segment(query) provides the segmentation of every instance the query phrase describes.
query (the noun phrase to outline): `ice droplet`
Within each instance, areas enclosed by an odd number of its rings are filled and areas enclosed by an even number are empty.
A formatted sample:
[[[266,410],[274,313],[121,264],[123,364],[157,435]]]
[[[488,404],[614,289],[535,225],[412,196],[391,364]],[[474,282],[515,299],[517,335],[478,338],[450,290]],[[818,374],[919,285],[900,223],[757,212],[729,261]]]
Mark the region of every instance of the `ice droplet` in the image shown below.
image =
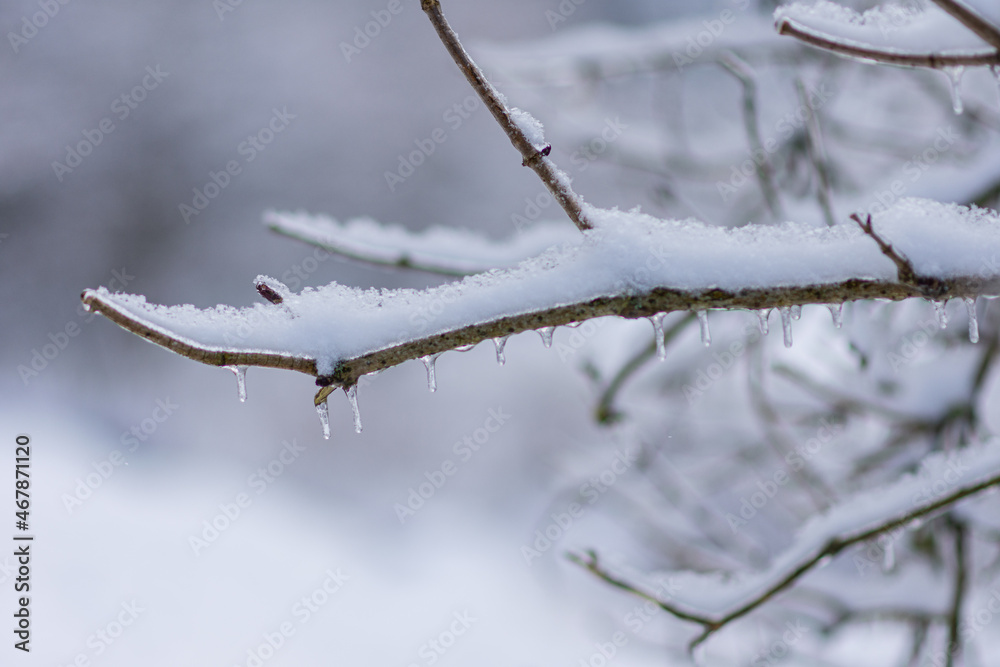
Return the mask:
[[[822,569],[828,566],[833,560],[833,556],[828,554],[822,557],[817,561],[816,566],[818,569]]]
[[[661,361],[665,360],[666,356],[666,346],[664,338],[664,327],[663,323],[667,313],[663,312],[656,314],[649,319],[653,326],[654,330],[654,335],[656,346],[656,352],[657,358]]]
[[[440,352],[432,355],[427,355],[420,358],[426,369],[427,373],[428,388],[431,393],[436,392],[437,386],[436,379],[435,366],[437,358],[442,354]]]
[[[784,340],[784,344],[786,348],[791,348],[793,343],[792,336],[792,324],[791,309],[786,306],[784,307],[780,307],[779,310],[781,316]]]
[[[943,70],[949,78],[951,89],[951,95],[953,111],[957,115],[963,114],[963,105],[960,88],[963,74],[965,69],[964,66],[957,66],[955,67],[945,67]]]
[[[768,320],[770,313],[773,309],[763,309],[761,310],[757,310],[756,313],[758,320],[760,331],[762,335],[767,335],[769,331]]]
[[[923,527],[924,523],[924,519],[921,517],[917,517],[907,523],[906,528],[911,531],[916,531]]]
[[[947,300],[942,301],[934,301],[932,302],[935,312],[937,323],[940,329],[946,329],[948,322],[948,317],[946,311]]]
[[[697,311],[698,320],[699,320],[702,344],[707,347],[711,345],[711,335],[710,331],[707,311]]]
[[[895,565],[895,557],[894,540],[890,539],[884,548],[883,553],[882,569],[885,574],[892,571]]]
[[[801,319],[802,309],[801,305],[796,304],[796,305],[791,306],[791,311],[790,309],[792,319],[797,321]]]
[[[238,397],[241,402],[245,402],[247,397],[246,390],[246,381],[245,381],[247,366],[226,366],[226,368],[235,374],[238,386]]]
[[[834,326],[838,329],[842,328],[843,322],[843,313],[844,303],[838,304],[829,304],[828,307],[831,313]]]
[[[465,345],[459,346],[455,348],[454,347],[455,351],[462,352],[466,352],[472,350],[475,346],[475,344],[469,344]]]
[[[537,330],[537,332],[540,336],[545,347],[546,348],[551,348],[555,327],[547,326],[548,327],[543,327]]]
[[[503,366],[505,363],[504,349],[509,336],[504,336],[502,337],[493,338],[496,351],[496,357],[498,365]]]
[[[362,432],[362,423],[357,399],[358,389],[357,383],[348,387],[344,387],[344,391],[350,404],[352,410],[354,423],[355,432],[359,434]]]
[[[971,343],[978,343],[979,339],[979,331],[976,304],[976,299],[966,297],[962,300],[964,301],[968,312],[969,322],[969,339]]]
[[[316,404],[316,408],[322,427],[324,439],[330,439],[331,433],[328,402],[325,399],[322,403]]]

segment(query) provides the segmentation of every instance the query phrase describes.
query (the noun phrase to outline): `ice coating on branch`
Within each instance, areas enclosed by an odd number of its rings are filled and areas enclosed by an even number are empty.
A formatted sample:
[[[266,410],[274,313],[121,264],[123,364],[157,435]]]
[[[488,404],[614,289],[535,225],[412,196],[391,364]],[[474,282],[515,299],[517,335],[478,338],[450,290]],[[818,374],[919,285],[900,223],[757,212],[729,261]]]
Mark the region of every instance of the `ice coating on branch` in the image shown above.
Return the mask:
[[[436,227],[414,232],[399,225],[379,223],[368,217],[356,218],[341,222],[326,216],[302,213],[268,212],[265,216],[265,224],[275,231],[346,256],[384,264],[415,267],[455,275],[484,272],[496,268],[510,268],[550,247],[577,240],[578,231],[564,221],[552,222],[540,221],[504,240],[496,240],[470,230]]]
[[[148,304],[143,296],[115,294],[103,289],[85,291],[84,302],[98,301],[115,318],[126,318],[145,329],[151,339],[160,336],[205,351],[280,355],[284,358],[314,360],[319,375],[331,375],[338,361],[495,318],[523,314],[612,295],[637,294],[662,286],[694,293],[714,289],[730,291],[837,283],[852,279],[896,282],[898,269],[856,225],[842,224],[828,229],[790,223],[775,226],[715,227],[694,221],[659,220],[639,212],[587,208],[587,215],[596,222],[596,228],[576,235],[575,240],[547,250],[511,269],[490,271],[426,290],[359,289],[334,283],[285,295],[281,304],[261,303],[255,294],[247,295],[254,305],[238,309],[224,305],[202,310],[189,305],[168,307]],[[905,198],[886,211],[872,215],[878,232],[911,262],[919,274],[945,279],[957,276],[976,277],[985,294],[1000,293],[1000,219],[991,211]]]
[[[667,577],[676,584],[672,589],[671,603],[681,608],[703,614],[721,615],[733,610],[783,579],[800,564],[817,556],[833,538],[847,539],[865,534],[869,529],[895,519],[901,519],[946,497],[1000,476],[1000,440],[995,439],[987,443],[948,454],[936,453],[925,459],[916,474],[906,475],[894,482],[873,490],[860,493],[839,503],[826,512],[811,519],[799,530],[792,544],[764,570],[739,577],[727,577],[687,572],[657,572],[656,579],[661,580]],[[657,589],[651,580],[643,586],[652,591]]]
[[[868,10],[860,14],[837,3],[825,0],[812,3],[794,3],[780,7],[773,13],[779,31],[785,22],[800,30],[833,41],[854,46],[872,47],[895,53],[915,54],[938,53],[952,55],[988,54],[992,50],[988,44],[944,11],[929,3],[919,10],[898,5],[888,4]]]
[[[537,151],[541,151],[547,147],[544,136],[544,131],[542,123],[535,118],[528,112],[513,106],[510,110],[510,116],[514,123],[524,134],[527,139]]]

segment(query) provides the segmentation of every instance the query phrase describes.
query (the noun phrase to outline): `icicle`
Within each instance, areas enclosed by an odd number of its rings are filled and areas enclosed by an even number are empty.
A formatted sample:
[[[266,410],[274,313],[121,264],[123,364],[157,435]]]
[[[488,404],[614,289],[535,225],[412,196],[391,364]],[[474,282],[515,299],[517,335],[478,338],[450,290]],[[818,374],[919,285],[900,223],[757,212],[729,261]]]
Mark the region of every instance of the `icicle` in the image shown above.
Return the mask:
[[[976,304],[975,300],[971,298],[964,298],[963,300],[967,308],[969,320],[969,339],[971,343],[977,343],[979,340],[979,331]]]
[[[349,401],[352,410],[355,430],[355,432],[360,434],[362,431],[362,423],[357,398],[358,388],[357,383],[348,387],[344,387],[344,391]]]
[[[843,309],[844,303],[838,304],[829,304],[828,307],[831,313],[834,326],[838,329],[842,328],[843,322]]]
[[[504,336],[502,337],[493,338],[496,351],[496,357],[498,365],[503,366],[505,363],[504,349],[509,336]]]
[[[246,390],[245,375],[246,377],[247,366],[224,366],[236,375],[238,386],[238,397],[241,402],[245,402],[247,397]]]
[[[933,301],[932,303],[934,307],[937,323],[940,329],[946,329],[948,322],[948,317],[946,311],[947,300],[943,301]]]
[[[555,327],[547,326],[548,327],[543,327],[537,330],[537,332],[540,336],[542,340],[543,344],[546,348],[551,348]]]
[[[953,110],[956,115],[961,115],[963,112],[963,105],[960,88],[962,77],[965,69],[962,65],[955,67],[946,67],[942,70],[948,75],[951,87],[951,94]]]
[[[439,357],[441,353],[429,355],[420,358],[424,365],[427,372],[428,388],[431,393],[436,392],[437,386],[436,381],[435,366],[437,358]]]
[[[779,308],[779,311],[781,316],[784,340],[784,345],[788,348],[792,347],[792,323],[791,310],[788,306]]]
[[[331,433],[329,415],[329,409],[327,401],[324,400],[322,403],[316,405],[316,408],[322,427],[324,439],[330,439]]]
[[[884,548],[883,553],[882,569],[885,574],[892,571],[895,565],[895,559],[894,540],[890,539]]]
[[[664,338],[664,328],[663,323],[667,313],[663,312],[656,314],[648,319],[653,324],[657,358],[661,361],[665,360],[666,356],[666,346]]]
[[[768,320],[770,313],[772,309],[763,309],[755,311],[758,318],[760,331],[762,335],[767,335],[769,331]]]
[[[798,304],[791,306],[791,315],[792,319],[797,321],[801,319],[802,310],[802,306]]]
[[[700,326],[702,344],[707,347],[711,344],[711,335],[710,331],[707,311],[697,311],[697,314]]]

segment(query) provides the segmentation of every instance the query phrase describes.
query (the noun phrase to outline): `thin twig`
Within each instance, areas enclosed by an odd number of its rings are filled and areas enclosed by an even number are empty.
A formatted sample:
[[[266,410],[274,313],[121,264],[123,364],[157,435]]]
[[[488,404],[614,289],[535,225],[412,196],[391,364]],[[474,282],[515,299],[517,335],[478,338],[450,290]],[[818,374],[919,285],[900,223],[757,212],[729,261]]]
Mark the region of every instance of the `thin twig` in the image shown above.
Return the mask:
[[[932,53],[902,53],[895,50],[861,46],[840,42],[785,17],[780,20],[776,27],[779,34],[791,36],[807,44],[844,56],[884,64],[908,67],[920,67],[934,69],[969,66],[986,66],[1000,64],[1000,52],[993,51],[959,55],[951,55]]]
[[[966,27],[986,42],[995,48],[1000,49],[1000,30],[968,7],[953,0],[932,0],[937,6],[958,20]]]
[[[829,173],[829,167],[822,140],[817,114],[800,78],[796,78],[796,87],[800,103],[806,112],[806,140],[808,153],[819,180],[817,191],[817,198],[825,220],[828,226],[833,227],[836,223],[831,198],[831,181]]]
[[[596,421],[603,424],[610,424],[618,420],[621,415],[614,407],[615,398],[623,385],[631,376],[654,357],[657,349],[657,341],[655,340],[624,364],[605,389],[594,410]],[[688,313],[685,317],[679,320],[663,333],[663,344],[667,345],[684,328],[695,320],[695,313]]]
[[[607,583],[652,602],[679,619],[702,625],[702,632],[692,640],[688,648],[693,650],[721,628],[761,606],[789,587],[827,558],[835,556],[847,548],[908,524],[917,519],[933,514],[962,500],[1000,483],[1000,473],[974,484],[959,488],[905,514],[884,520],[878,524],[853,534],[831,538],[811,556],[793,566],[781,577],[769,585],[760,593],[736,605],[729,611],[716,615],[710,615],[688,609],[669,600],[663,600],[643,590],[601,566],[595,552],[589,551],[582,554],[570,553],[567,557]]]
[[[967,570],[968,566],[966,554],[967,529],[965,525],[949,514],[948,525],[951,529],[954,537],[955,576],[954,587],[948,622],[948,644],[946,652],[946,667],[954,667],[956,657],[960,656],[962,652],[962,644],[960,640],[960,621],[967,584]]]
[[[863,231],[875,241],[882,253],[896,264],[899,281],[920,288],[924,296],[930,298],[939,297],[943,295],[942,289],[944,288],[943,282],[936,278],[922,276],[916,272],[910,260],[895,250],[892,245],[883,239],[874,230],[871,215],[867,215],[866,220],[862,221],[859,215],[855,213],[850,216],[860,227]]]
[[[534,146],[512,117],[510,112],[496,89],[486,78],[482,71],[465,50],[454,31],[446,20],[438,0],[421,0],[421,7],[428,16],[445,47],[467,79],[523,158],[522,164],[532,168],[579,229],[583,231],[593,228],[583,211],[581,199],[572,189],[567,176],[559,171],[547,157],[552,146],[541,148]]]
[[[743,118],[748,141],[756,168],[757,177],[768,209],[773,220],[779,221],[783,215],[778,195],[774,185],[773,170],[768,153],[764,147],[760,134],[756,102],[757,90],[754,73],[750,65],[733,53],[728,51],[720,56],[719,63],[741,83],[743,90]],[[755,159],[759,154],[760,160]]]

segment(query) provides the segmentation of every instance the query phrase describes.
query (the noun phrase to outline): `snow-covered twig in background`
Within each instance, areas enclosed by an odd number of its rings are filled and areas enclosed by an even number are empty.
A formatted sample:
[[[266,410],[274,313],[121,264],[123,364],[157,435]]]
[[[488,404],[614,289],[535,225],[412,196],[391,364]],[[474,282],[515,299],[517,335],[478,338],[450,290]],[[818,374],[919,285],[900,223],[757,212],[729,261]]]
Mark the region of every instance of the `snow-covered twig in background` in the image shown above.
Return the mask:
[[[918,13],[898,7],[887,7],[870,10],[862,15],[827,0],[822,0],[812,5],[797,3],[780,7],[775,13],[776,27],[779,34],[791,36],[804,43],[845,56],[869,62],[903,66],[939,69],[1000,65],[1000,51],[943,11],[932,7]]]
[[[758,608],[786,589],[815,568],[823,565],[846,549],[892,530],[908,526],[1000,483],[1000,440],[950,455],[934,454],[923,462],[921,475],[907,475],[890,486],[862,494],[836,505],[827,512],[812,519],[801,529],[795,544],[777,558],[766,571],[740,579],[721,581],[716,577],[671,574],[671,581],[681,581],[680,590],[667,601],[649,592],[656,587],[633,582],[601,564],[595,552],[570,553],[569,558],[610,584],[651,601],[675,617],[701,625],[703,631],[692,640],[690,648],[695,648],[723,627]],[[937,494],[927,494],[926,489],[928,479],[935,483],[943,479],[952,490]],[[964,484],[958,484],[965,476],[970,478]]]
[[[380,224],[369,218],[361,218],[340,222],[325,216],[311,216],[306,214],[270,212],[265,215],[265,222],[270,229],[278,233],[313,245],[335,254],[369,263],[423,271],[447,276],[458,277],[500,268],[511,268],[520,262],[541,253],[548,248],[576,240],[577,234],[563,223],[539,222],[520,233],[504,240],[494,240],[476,232],[439,227],[432,227],[420,232],[413,232],[401,226]]]

